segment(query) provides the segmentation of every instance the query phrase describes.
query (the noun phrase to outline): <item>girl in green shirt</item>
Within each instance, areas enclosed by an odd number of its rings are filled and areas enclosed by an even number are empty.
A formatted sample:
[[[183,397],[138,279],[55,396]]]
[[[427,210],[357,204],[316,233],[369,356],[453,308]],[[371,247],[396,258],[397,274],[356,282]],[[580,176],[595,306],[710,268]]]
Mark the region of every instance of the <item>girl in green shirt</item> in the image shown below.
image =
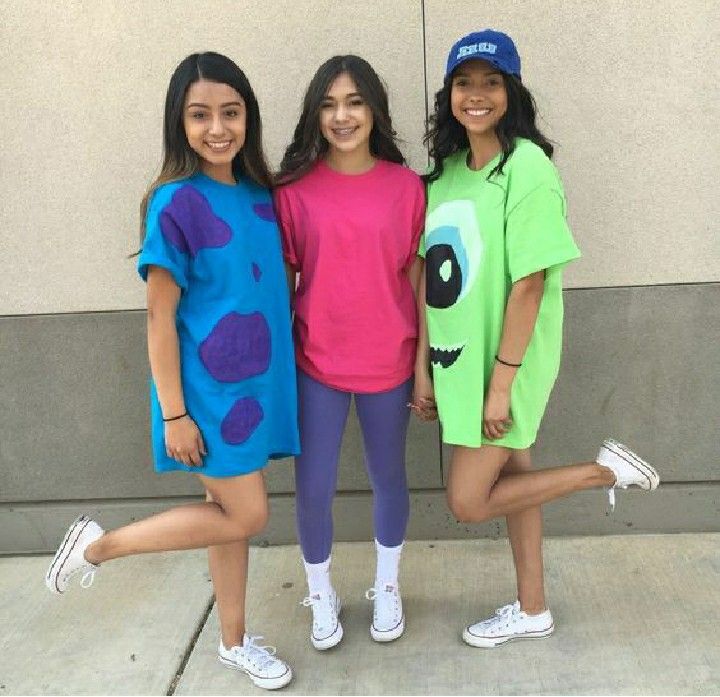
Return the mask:
[[[435,110],[427,136],[434,165],[428,176],[428,201],[426,227],[419,253],[425,258],[425,271],[420,287],[421,331],[412,408],[424,420],[440,417],[444,442],[454,446],[448,478],[447,497],[452,512],[461,522],[480,522],[505,515],[517,573],[518,597],[492,617],[464,628],[463,639],[472,646],[493,647],[515,638],[549,636],[555,628],[544,599],[541,504],[587,488],[607,486],[614,506],[614,488],[635,485],[647,490],[656,489],[659,479],[654,469],[622,445],[608,439],[602,446],[596,461],[532,472],[530,451],[558,372],[562,342],[562,267],[580,255],[566,222],[566,206],[562,183],[550,159],[554,149],[535,124],[535,102],[521,80],[520,59],[512,39],[499,31],[485,30],[462,37],[449,53],[444,84],[435,99]]]

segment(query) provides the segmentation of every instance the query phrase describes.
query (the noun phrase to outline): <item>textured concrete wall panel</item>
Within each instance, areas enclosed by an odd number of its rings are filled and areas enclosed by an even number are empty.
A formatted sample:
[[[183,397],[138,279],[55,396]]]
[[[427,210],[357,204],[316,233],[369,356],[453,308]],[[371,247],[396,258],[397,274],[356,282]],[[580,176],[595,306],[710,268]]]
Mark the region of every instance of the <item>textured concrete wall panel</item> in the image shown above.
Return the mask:
[[[388,84],[396,126],[412,165],[419,168],[427,162],[420,141],[424,117],[424,100],[421,4],[415,0],[356,2],[334,0],[253,2],[232,0],[155,2],[102,0],[97,2],[25,0],[8,0],[0,10],[0,63],[4,95],[0,115],[5,127],[0,169],[1,211],[0,259],[11,260],[0,279],[0,315],[139,308],[144,305],[143,289],[125,255],[136,248],[139,200],[160,163],[162,104],[170,73],[181,59],[193,51],[216,50],[232,57],[247,73],[260,101],[267,149],[273,164],[277,165],[299,115],[300,100],[315,69],[332,54],[354,52],[368,59]]]

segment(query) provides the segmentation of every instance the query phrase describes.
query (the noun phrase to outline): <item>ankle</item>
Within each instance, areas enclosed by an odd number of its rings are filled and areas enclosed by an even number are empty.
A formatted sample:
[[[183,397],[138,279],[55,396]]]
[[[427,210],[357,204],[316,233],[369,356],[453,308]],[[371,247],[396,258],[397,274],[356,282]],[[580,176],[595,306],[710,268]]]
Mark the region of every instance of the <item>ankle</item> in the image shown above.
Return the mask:
[[[595,462],[595,477],[598,482],[598,486],[603,486],[608,487],[614,485],[616,481],[616,475],[610,468]]]
[[[96,566],[106,560],[103,556],[103,542],[105,534],[87,546],[84,552],[84,557],[86,561]]]

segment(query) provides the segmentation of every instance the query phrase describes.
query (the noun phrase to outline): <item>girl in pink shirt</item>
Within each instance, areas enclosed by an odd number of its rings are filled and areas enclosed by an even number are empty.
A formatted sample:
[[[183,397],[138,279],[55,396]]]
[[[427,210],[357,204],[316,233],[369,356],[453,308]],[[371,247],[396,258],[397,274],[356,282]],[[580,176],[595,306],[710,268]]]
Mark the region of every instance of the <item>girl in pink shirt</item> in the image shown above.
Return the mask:
[[[370,64],[355,55],[333,57],[319,68],[307,89],[299,122],[283,160],[275,199],[295,313],[294,328],[298,380],[299,420],[302,455],[296,458],[297,525],[310,591],[304,602],[313,610],[312,644],[318,649],[327,649],[341,641],[340,602],[332,586],[329,571],[333,531],[332,508],[342,436],[353,394],[362,429],[367,466],[374,494],[374,522],[378,561],[374,586],[365,595],[375,601],[371,637],[379,642],[395,640],[403,633],[405,624],[398,584],[398,566],[410,508],[404,457],[418,332],[415,293],[419,272],[416,253],[423,224],[425,200],[421,178],[404,165],[404,157],[396,145],[385,88]]]

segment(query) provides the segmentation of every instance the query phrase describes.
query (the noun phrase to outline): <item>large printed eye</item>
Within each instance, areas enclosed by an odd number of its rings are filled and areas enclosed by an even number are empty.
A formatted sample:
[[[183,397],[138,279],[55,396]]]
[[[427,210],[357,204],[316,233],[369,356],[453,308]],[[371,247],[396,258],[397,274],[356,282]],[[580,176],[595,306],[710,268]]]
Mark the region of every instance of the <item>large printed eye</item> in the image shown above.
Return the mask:
[[[482,243],[477,224],[473,202],[465,200],[444,203],[428,216],[427,225],[429,232],[426,237],[426,302],[429,306],[440,309],[451,307],[465,297],[475,281],[482,252]]]

